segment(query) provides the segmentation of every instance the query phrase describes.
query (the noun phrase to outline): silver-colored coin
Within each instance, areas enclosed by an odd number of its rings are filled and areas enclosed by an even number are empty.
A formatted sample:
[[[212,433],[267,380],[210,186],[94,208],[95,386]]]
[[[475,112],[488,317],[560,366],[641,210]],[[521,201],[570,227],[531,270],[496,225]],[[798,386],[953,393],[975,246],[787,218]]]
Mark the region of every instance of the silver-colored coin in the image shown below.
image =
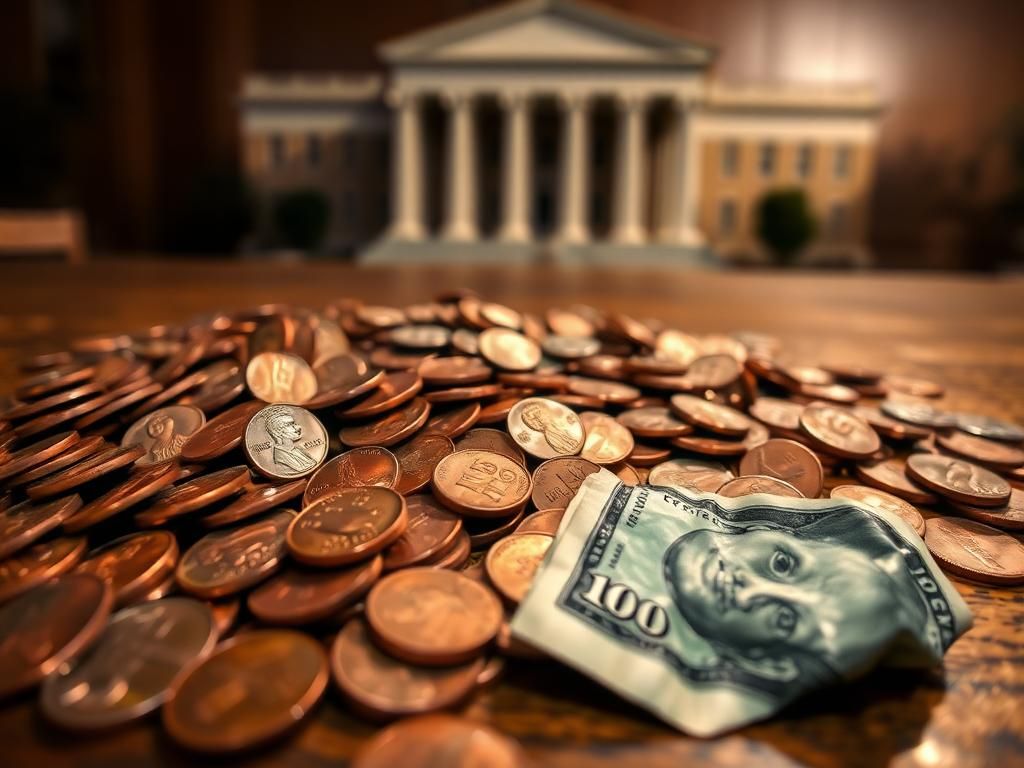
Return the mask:
[[[688,491],[714,492],[726,482],[735,478],[734,474],[722,463],[697,459],[671,459],[653,467],[648,476],[646,484],[673,487]]]
[[[600,343],[596,338],[553,335],[547,335],[542,342],[542,348],[544,353],[552,357],[564,359],[574,359],[586,357],[597,354],[600,349]]]
[[[134,422],[127,430],[121,442],[122,447],[139,445],[146,449],[146,453],[136,461],[136,465],[143,466],[160,463],[174,459],[180,455],[182,447],[189,437],[205,425],[206,419],[202,410],[190,405],[172,405],[157,409]]]
[[[323,424],[309,411],[298,406],[283,404],[275,404],[263,408],[254,415],[246,427],[244,444],[247,457],[254,468],[262,474],[273,479],[291,479],[308,475],[324,463],[328,449],[328,436]]]
[[[1024,441],[1024,428],[1014,423],[1001,420],[978,414],[955,413],[956,424],[959,429],[973,435],[990,439],[1012,442],[1019,442]]]
[[[913,403],[885,400],[879,405],[882,412],[891,417],[912,424],[934,428],[944,428],[957,426],[957,418],[955,414],[937,409],[930,405],[923,403]]]
[[[393,344],[412,349],[437,349],[445,347],[451,341],[451,331],[444,326],[436,325],[408,325],[391,329],[390,338]]]

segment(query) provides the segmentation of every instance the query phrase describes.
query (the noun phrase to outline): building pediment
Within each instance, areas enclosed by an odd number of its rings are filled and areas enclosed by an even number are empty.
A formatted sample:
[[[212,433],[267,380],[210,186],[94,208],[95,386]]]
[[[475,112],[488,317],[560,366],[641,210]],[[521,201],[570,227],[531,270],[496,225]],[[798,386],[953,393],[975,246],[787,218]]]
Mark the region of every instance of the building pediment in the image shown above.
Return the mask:
[[[587,63],[622,66],[663,66],[704,67],[712,60],[713,48],[670,31],[603,7],[566,0],[524,0],[432,28],[385,44],[381,50],[383,58],[393,64],[472,65],[490,64]]]

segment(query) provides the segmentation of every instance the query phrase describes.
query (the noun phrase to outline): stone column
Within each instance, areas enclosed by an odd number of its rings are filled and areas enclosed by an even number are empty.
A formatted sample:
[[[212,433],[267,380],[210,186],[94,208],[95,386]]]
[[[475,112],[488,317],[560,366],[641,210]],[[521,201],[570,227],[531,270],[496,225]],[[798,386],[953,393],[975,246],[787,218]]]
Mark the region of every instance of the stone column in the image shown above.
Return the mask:
[[[696,246],[702,244],[704,240],[698,228],[698,198],[700,187],[701,161],[695,128],[696,106],[691,102],[679,100],[675,105],[677,123],[675,141],[676,146],[674,168],[676,174],[674,187],[676,200],[672,241],[684,245]]]
[[[589,105],[587,95],[574,94],[560,97],[559,102],[563,112],[559,223],[558,237],[561,241],[569,243],[583,243],[589,239],[588,205],[589,121]]]
[[[477,198],[476,179],[475,124],[474,102],[469,94],[446,95],[444,101],[449,108],[448,130],[447,185],[447,199],[446,218],[443,235],[446,239],[460,241],[471,241],[476,239],[478,234],[476,208]]]
[[[392,123],[392,221],[390,237],[397,240],[416,241],[424,239],[426,234],[424,223],[422,133],[420,113],[420,95],[413,93],[391,93],[389,100],[395,111]]]
[[[615,200],[614,217],[611,238],[615,243],[634,244],[645,242],[646,236],[643,219],[645,182],[643,147],[647,100],[643,97],[625,96],[617,99],[618,125],[615,188]]]
[[[508,242],[527,242],[531,240],[529,204],[530,200],[531,133],[530,128],[530,97],[523,93],[501,94],[500,101],[503,111],[503,179],[502,222],[498,239]]]

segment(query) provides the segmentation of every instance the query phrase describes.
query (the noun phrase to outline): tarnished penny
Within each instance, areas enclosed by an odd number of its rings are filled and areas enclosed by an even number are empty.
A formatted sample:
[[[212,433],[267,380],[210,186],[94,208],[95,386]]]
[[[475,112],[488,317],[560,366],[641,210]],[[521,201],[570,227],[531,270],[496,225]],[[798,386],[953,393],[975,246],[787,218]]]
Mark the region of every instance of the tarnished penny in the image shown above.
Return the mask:
[[[788,482],[765,475],[744,475],[725,482],[716,492],[720,495],[735,498],[760,493],[793,498],[803,498],[803,494]]]
[[[959,432],[955,432],[948,434],[936,434],[936,442],[941,449],[958,455],[978,463],[1002,469],[1011,469],[1024,465],[1024,449],[1013,445]]]
[[[250,476],[248,469],[243,466],[236,466],[210,473],[194,476],[157,494],[149,506],[135,515],[134,519],[137,524],[144,527],[150,527],[164,524],[168,520],[203,508],[237,493],[249,482]]]
[[[164,729],[176,742],[196,752],[225,753],[251,748],[275,739],[290,730],[312,710],[325,691],[329,675],[326,656],[319,642],[303,634],[292,630],[259,630],[242,634],[222,644],[213,654],[184,672],[173,685],[171,697],[162,710]]]
[[[909,478],[906,472],[906,462],[901,458],[895,457],[872,463],[854,465],[854,473],[860,481],[867,485],[881,489],[915,504],[929,505],[937,502],[938,498],[932,493]]]
[[[196,462],[208,462],[225,455],[240,445],[244,438],[246,426],[252,417],[265,406],[261,401],[249,401],[235,406],[213,418],[200,429],[189,437],[182,447],[180,454],[182,460]]]
[[[404,496],[422,489],[430,482],[436,465],[445,457],[454,452],[452,440],[443,434],[421,433],[395,451],[395,456],[401,469],[397,485],[392,486]]]
[[[1024,428],[1015,423],[979,414],[956,413],[957,427],[961,430],[972,435],[993,440],[1005,441],[1018,443],[1024,441]]]
[[[612,417],[600,412],[586,411],[578,415],[586,433],[584,445],[579,456],[599,465],[618,464],[629,456],[634,447],[634,440],[631,432]]]
[[[286,542],[289,553],[297,560],[308,565],[323,567],[346,565],[368,559],[385,549],[404,533],[408,519],[405,499],[392,489],[376,486],[354,488],[346,488],[310,504],[293,520],[286,533]]]
[[[504,370],[515,371],[532,371],[540,362],[542,354],[539,346],[536,342],[517,331],[505,328],[495,327],[482,331],[477,338],[481,356],[493,365]]]
[[[548,398],[526,398],[513,407],[508,416],[507,425],[509,433],[520,447],[534,457],[544,459],[565,455],[576,455],[582,450],[586,435],[585,430],[578,416],[569,408]]]
[[[328,443],[327,433],[322,423],[308,410],[294,405],[276,404],[263,408],[252,417],[246,426],[244,442],[245,453],[252,466],[262,474],[273,479],[287,480],[308,475],[322,465],[327,455]]]
[[[113,447],[101,451],[57,473],[30,484],[25,489],[26,494],[33,499],[46,498],[66,493],[92,482],[101,477],[129,466],[144,454],[145,450],[138,445],[125,448]]]
[[[521,508],[529,498],[532,488],[531,477],[524,467],[506,456],[494,452],[478,450],[461,450],[444,457],[435,467],[432,482],[434,494],[444,505],[458,512],[471,516],[496,517],[508,515]]]
[[[922,537],[925,532],[925,520],[918,510],[906,501],[893,495],[877,489],[866,486],[850,485],[844,485],[833,488],[830,492],[830,498],[848,499],[859,502],[871,508],[885,511],[896,515],[909,525]]]
[[[91,731],[108,728],[141,718],[161,706],[169,694],[172,681],[185,666],[207,656],[213,651],[218,636],[210,608],[201,602],[186,598],[172,597],[123,609],[111,617],[108,625],[91,651],[76,663],[61,666],[45,680],[41,689],[40,704],[45,717],[63,727],[78,731]]]
[[[71,533],[77,533],[102,521],[151,497],[171,485],[180,475],[180,468],[174,461],[150,466],[132,473],[127,479],[107,492],[91,501],[63,523],[64,531]]]
[[[28,501],[9,507],[0,512],[0,562],[36,541],[60,525],[82,507],[81,497],[77,495],[68,496],[38,504]]]
[[[559,457],[542,462],[533,472],[533,489],[531,497],[533,504],[539,509],[565,509],[581,486],[586,477],[600,471],[600,466],[582,457]]]
[[[246,382],[254,397],[267,403],[284,403],[301,405],[309,401],[317,394],[318,384],[315,374],[306,361],[295,355],[282,352],[263,352],[251,358],[246,368]]]
[[[235,523],[253,517],[302,496],[307,484],[305,477],[286,483],[275,485],[253,485],[227,505],[201,518],[201,522],[205,527],[214,528]]]
[[[880,409],[884,414],[895,419],[901,420],[915,425],[932,428],[946,428],[956,426],[956,416],[926,403],[916,403],[888,400],[881,402]]]
[[[731,385],[738,379],[742,371],[742,366],[733,354],[707,354],[699,357],[690,363],[686,373],[683,377],[686,388],[693,390],[715,390],[722,389]]]
[[[138,601],[168,577],[173,571],[177,563],[179,551],[175,537],[166,531],[152,531],[125,536],[114,540],[89,553],[86,558],[75,568],[76,572],[93,574],[108,583],[113,591],[115,607],[122,607]]]
[[[651,469],[647,479],[647,484],[680,488],[687,490],[705,492],[713,492],[735,476],[722,463],[693,459],[675,459],[658,464]]]
[[[542,533],[554,536],[565,513],[565,509],[542,509],[524,518],[515,529],[515,533]]]
[[[461,702],[477,687],[477,681],[486,666],[482,656],[457,666],[438,668],[415,667],[396,660],[378,650],[372,642],[365,622],[359,618],[349,622],[338,634],[331,648],[330,657],[333,679],[347,700],[363,715],[382,720],[445,709]]]
[[[378,419],[368,423],[343,427],[338,434],[343,444],[351,447],[364,446],[392,446],[415,434],[426,422],[430,414],[431,404],[422,398],[416,398]]]
[[[366,619],[379,646],[391,655],[409,662],[429,666],[446,666],[465,662],[479,655],[485,646],[494,639],[500,628],[503,615],[501,603],[491,590],[470,578],[449,570],[420,567],[397,571],[383,577],[371,590],[366,601]]]
[[[70,574],[39,586],[30,593],[0,607],[0,691],[0,699],[34,685],[58,669],[66,661],[85,651],[96,642],[105,628],[112,605],[112,596],[109,587],[94,576],[82,574]]]
[[[925,487],[959,503],[977,506],[1000,506],[1006,504],[1010,497],[1011,488],[1008,482],[991,471],[965,460],[933,454],[914,454],[906,459],[906,471],[909,478]]]
[[[507,432],[503,430],[486,428],[476,428],[467,432],[455,442],[455,451],[476,449],[490,451],[504,455],[520,464],[525,466],[526,460],[524,452]]]
[[[746,435],[751,426],[751,420],[745,415],[735,409],[705,400],[699,397],[683,394],[675,394],[670,401],[670,407],[675,414],[686,422],[722,435],[740,437]]]
[[[881,446],[881,441],[874,429],[865,421],[844,408],[817,403],[813,403],[805,407],[800,417],[800,425],[805,434],[811,438],[813,444],[825,451],[844,458],[863,459],[872,456]]]
[[[60,433],[31,444],[8,455],[7,460],[0,465],[0,482],[5,481],[55,457],[78,442],[80,438],[77,432],[70,431]]]
[[[360,447],[348,451],[328,461],[310,477],[303,495],[303,507],[308,506],[315,502],[328,497],[345,488],[376,486],[387,488],[396,488],[402,476],[402,472],[397,456],[384,447]]]
[[[304,625],[333,617],[345,608],[361,599],[382,574],[381,558],[377,556],[347,568],[322,571],[290,569],[269,579],[250,593],[247,602],[250,612],[262,622],[274,625]]]
[[[86,550],[86,540],[82,537],[70,537],[50,540],[33,545],[0,562],[0,603],[6,602],[48,580],[68,572],[84,557]]]
[[[821,462],[814,452],[794,440],[773,438],[751,450],[741,459],[739,467],[741,475],[766,475],[785,481],[794,487],[807,498],[817,498],[822,491],[824,474]]]
[[[390,571],[421,564],[448,550],[454,543],[463,527],[461,518],[444,508],[430,495],[419,494],[406,498],[408,522],[406,529],[384,553],[384,569]]]
[[[422,388],[424,382],[419,375],[413,371],[395,371],[385,375],[374,390],[362,400],[338,412],[341,417],[348,419],[359,419],[378,415],[394,409],[416,396]]]
[[[962,504],[953,504],[965,517],[1005,530],[1019,531],[1024,530],[1024,489],[1014,487],[1011,491],[1011,495],[1006,505],[998,507],[981,507]]]
[[[286,553],[285,532],[296,514],[289,510],[281,510],[246,526],[207,534],[188,549],[181,558],[175,572],[176,581],[182,590],[205,599],[211,599],[233,594],[253,586],[266,578],[278,569]]]
[[[616,420],[633,434],[638,437],[651,438],[670,438],[690,434],[693,430],[692,426],[676,418],[667,407],[654,406],[626,410],[616,416]]]
[[[1015,585],[1024,583],[1024,544],[1012,536],[992,527],[974,521],[945,517],[937,517],[926,520],[924,540],[931,554],[946,569],[956,574],[979,582],[1003,585]]]
[[[353,768],[393,768],[398,765],[425,768],[485,766],[496,768],[526,768],[532,764],[518,744],[489,726],[474,720],[435,714],[406,719],[380,732],[359,751],[353,763]]]
[[[485,567],[489,580],[500,593],[511,603],[518,604],[526,595],[532,583],[536,571],[553,541],[553,536],[540,533],[516,533],[495,543],[488,552],[485,561]]]
[[[878,434],[897,440],[917,440],[929,437],[932,433],[932,429],[928,427],[922,427],[892,418],[882,413],[878,408],[861,405],[856,405],[851,409],[854,414],[868,423]]]

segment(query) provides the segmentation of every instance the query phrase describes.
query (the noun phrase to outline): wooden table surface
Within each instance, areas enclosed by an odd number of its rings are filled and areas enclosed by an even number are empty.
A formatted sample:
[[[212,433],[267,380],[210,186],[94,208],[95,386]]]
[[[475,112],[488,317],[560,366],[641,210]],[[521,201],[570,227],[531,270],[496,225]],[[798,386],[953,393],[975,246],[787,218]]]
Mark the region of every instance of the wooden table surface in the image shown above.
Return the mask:
[[[320,306],[334,297],[357,296],[372,303],[401,304],[427,300],[444,289],[469,287],[492,299],[532,312],[577,302],[662,320],[688,332],[755,330],[776,335],[802,360],[843,359],[937,379],[950,389],[942,404],[1024,421],[1024,283],[1023,279],[927,275],[875,275],[573,270],[534,268],[407,267],[360,269],[334,264],[288,265],[228,262],[97,261],[79,268],[42,264],[0,264],[0,393],[10,389],[18,356],[58,348],[71,337],[183,320],[211,309],[232,309],[271,301]],[[770,721],[714,740],[698,740],[681,735],[577,674],[552,663],[510,662],[502,684],[476,697],[464,711],[519,739],[538,765],[567,766],[848,766],[1024,766],[1024,590],[979,587],[954,580],[974,612],[975,626],[950,649],[943,668],[924,674],[877,672],[862,681],[808,697]],[[44,723],[31,696],[0,706],[0,766],[153,766],[205,764],[203,760],[175,749],[152,721],[89,739],[67,736]],[[245,765],[340,766],[375,728],[348,714],[333,691],[309,723],[285,742],[244,759]]]

